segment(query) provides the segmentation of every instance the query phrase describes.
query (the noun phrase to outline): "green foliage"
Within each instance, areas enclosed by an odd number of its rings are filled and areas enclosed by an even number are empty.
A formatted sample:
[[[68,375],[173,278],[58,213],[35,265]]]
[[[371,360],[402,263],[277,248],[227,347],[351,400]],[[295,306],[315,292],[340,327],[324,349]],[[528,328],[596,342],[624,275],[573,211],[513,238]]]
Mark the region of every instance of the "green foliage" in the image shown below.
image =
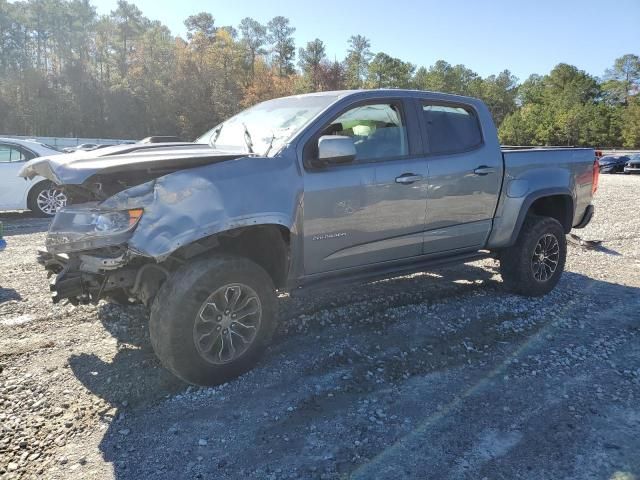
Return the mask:
[[[247,61],[250,68],[251,75],[249,76],[253,79],[255,72],[255,66],[256,60],[259,55],[263,55],[267,53],[266,49],[264,47],[267,42],[267,28],[255,20],[249,17],[247,17],[241,20],[239,27],[242,37],[242,43],[246,51]]]
[[[543,101],[544,87],[544,82],[543,77],[537,74],[533,74],[518,87],[518,97],[521,104],[541,103]]]
[[[366,85],[369,88],[410,88],[412,81],[412,75],[416,67],[412,64],[390,56],[384,53],[377,53],[369,64]]]
[[[508,69],[497,75],[492,75],[482,80],[478,81],[474,79],[475,84],[474,91],[470,92],[483,100],[487,105],[490,110],[497,125],[501,124],[507,115],[513,113],[516,109],[517,83],[517,78],[510,73]]]
[[[277,16],[264,25],[247,16],[236,26],[217,26],[213,14],[204,11],[186,18],[187,38],[176,37],[161,23],[149,20],[133,3],[120,0],[111,14],[99,16],[88,0],[0,0],[0,133],[34,135],[140,138],[150,135],[178,135],[191,140],[240,109],[270,98],[306,92],[350,88],[413,88],[479,97],[486,103],[499,127],[501,142],[510,144],[577,145],[640,148],[640,56],[628,54],[616,59],[601,81],[571,65],[561,63],[546,75],[532,75],[521,84],[508,70],[483,78],[469,68],[439,60],[432,67],[419,67],[382,52],[372,53],[370,39],[358,34],[348,38],[346,58],[329,60],[322,39],[312,40],[299,49],[296,68],[295,29],[285,17]]]
[[[581,104],[595,100],[599,93],[599,87],[596,80],[585,72],[572,65],[564,64],[558,64],[544,79],[543,101],[550,103],[560,103],[564,106],[569,108],[574,105]]]
[[[480,89],[480,84],[482,80],[478,74],[462,65],[453,66],[443,60],[438,60],[435,64],[428,69],[422,67],[417,71],[413,82],[416,88],[424,90],[435,91],[465,95],[478,96]]]
[[[627,105],[631,96],[637,94],[640,89],[640,57],[632,54],[627,54],[615,60],[613,67],[607,71],[605,77],[608,81],[604,84],[611,101]]]
[[[295,32],[295,28],[291,26],[288,19],[282,16],[276,16],[267,25],[269,42],[273,45],[272,50],[273,60],[281,76],[292,74],[294,71],[293,61],[295,56],[295,43],[293,37],[293,33]]]
[[[321,85],[321,72],[322,64],[326,59],[326,52],[324,44],[321,40],[316,38],[315,40],[307,43],[306,48],[300,48],[298,56],[299,60],[298,64],[301,69],[303,76],[311,90],[319,90]]]
[[[640,148],[640,100],[637,96],[629,101],[629,105],[622,115],[623,122],[622,123],[622,131],[623,145],[628,148]]]
[[[499,129],[499,136],[502,143],[520,145],[540,144],[545,145],[607,146],[612,147],[634,146],[637,138],[640,137],[640,124],[634,123],[631,105],[626,108],[608,93],[608,82],[600,83],[593,77],[571,65],[559,64],[546,76],[532,75],[518,88],[517,101],[522,107],[506,116]]]
[[[347,88],[356,89],[362,88],[368,72],[369,63],[373,55],[370,49],[371,45],[369,39],[360,35],[350,36],[348,43],[349,47],[347,52],[347,56],[345,60],[345,79]]]
[[[187,38],[192,39],[197,34],[203,35],[210,39],[214,38],[216,32],[215,21],[212,15],[206,12],[202,12],[198,14],[189,16],[184,22],[185,26],[187,29]]]

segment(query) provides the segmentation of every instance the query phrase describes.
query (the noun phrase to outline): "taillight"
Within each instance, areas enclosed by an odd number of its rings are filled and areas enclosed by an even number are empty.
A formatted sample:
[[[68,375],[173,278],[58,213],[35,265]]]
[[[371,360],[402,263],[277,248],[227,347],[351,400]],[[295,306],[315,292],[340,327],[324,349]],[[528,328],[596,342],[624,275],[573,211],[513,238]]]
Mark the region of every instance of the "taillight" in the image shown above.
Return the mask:
[[[599,176],[599,163],[597,159],[594,162],[593,166],[593,170],[592,191],[592,196],[596,192],[598,188]]]

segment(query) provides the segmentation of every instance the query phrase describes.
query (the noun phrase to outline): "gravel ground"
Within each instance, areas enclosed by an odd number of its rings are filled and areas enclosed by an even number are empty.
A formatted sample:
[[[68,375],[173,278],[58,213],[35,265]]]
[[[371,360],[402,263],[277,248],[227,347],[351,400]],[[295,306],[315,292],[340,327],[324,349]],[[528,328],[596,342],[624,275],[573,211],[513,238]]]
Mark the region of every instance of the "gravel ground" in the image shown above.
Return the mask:
[[[46,277],[35,261],[36,248],[43,243],[47,222],[20,213],[2,215],[9,247],[0,256],[0,478],[165,479],[188,478],[345,478],[630,479],[640,477],[640,220],[637,207],[640,177],[602,175],[593,223],[578,233],[585,238],[605,240],[598,251],[570,246],[567,269],[557,289],[543,299],[527,299],[505,294],[493,260],[301,298],[280,298],[281,324],[272,347],[259,367],[230,384],[207,389],[187,387],[161,368],[150,348],[145,309],[104,303],[94,306],[51,305]]]

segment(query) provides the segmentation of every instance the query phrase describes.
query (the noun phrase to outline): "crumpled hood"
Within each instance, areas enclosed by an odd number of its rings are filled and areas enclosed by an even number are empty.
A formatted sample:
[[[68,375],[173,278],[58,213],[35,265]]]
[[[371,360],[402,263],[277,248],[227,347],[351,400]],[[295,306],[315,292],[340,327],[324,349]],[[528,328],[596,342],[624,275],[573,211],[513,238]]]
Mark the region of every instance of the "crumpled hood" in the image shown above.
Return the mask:
[[[60,185],[79,185],[94,175],[113,174],[131,172],[157,172],[161,175],[175,171],[238,158],[250,155],[246,153],[219,151],[205,144],[187,143],[159,143],[155,144],[134,144],[114,146],[87,152],[85,151],[47,157],[40,157],[27,162],[17,175],[26,178],[42,176]]]

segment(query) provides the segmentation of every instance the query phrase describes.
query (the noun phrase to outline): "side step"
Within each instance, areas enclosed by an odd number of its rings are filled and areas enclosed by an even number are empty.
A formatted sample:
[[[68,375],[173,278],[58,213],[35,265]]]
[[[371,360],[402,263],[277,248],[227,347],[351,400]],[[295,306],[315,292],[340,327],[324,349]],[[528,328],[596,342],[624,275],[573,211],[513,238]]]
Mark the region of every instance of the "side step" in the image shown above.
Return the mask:
[[[306,279],[299,287],[288,290],[291,296],[302,296],[308,292],[323,289],[329,289],[348,284],[360,284],[427,271],[432,268],[437,267],[467,263],[488,258],[495,258],[494,254],[488,251],[475,251],[446,257],[428,258],[404,263],[392,262],[386,262],[382,265],[364,269],[360,268],[347,270],[333,271],[326,273],[318,274]]]

